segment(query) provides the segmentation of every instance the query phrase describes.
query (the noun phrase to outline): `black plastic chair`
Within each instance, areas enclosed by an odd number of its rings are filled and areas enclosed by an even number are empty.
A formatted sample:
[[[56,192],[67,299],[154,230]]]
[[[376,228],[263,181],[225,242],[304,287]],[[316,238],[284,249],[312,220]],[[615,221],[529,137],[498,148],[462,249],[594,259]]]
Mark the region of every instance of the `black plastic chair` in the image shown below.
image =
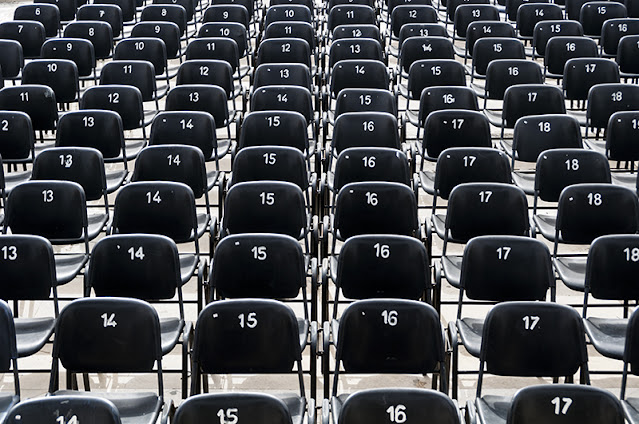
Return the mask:
[[[56,325],[56,334],[53,347],[53,362],[48,392],[50,396],[83,396],[89,393],[111,401],[119,411],[122,422],[137,421],[143,423],[153,423],[161,416],[167,417],[173,402],[165,402],[163,391],[162,351],[159,318],[154,308],[147,303],[136,299],[122,298],[86,298],[73,301],[62,310]],[[120,393],[92,392],[85,385],[85,391],[77,391],[77,383],[65,390],[58,390],[60,364],[70,373],[152,373],[157,375],[157,392]],[[75,383],[72,377],[69,382]]]
[[[519,37],[525,40],[532,40],[534,35],[534,29],[537,23],[546,20],[563,20],[563,11],[559,5],[546,3],[548,4],[522,4],[517,11],[517,29]]]
[[[587,100],[590,88],[597,84],[608,83],[620,83],[619,69],[618,65],[614,62],[608,59],[600,58],[574,58],[566,61],[563,76],[562,83],[565,99],[572,101],[583,101]]]
[[[584,29],[584,35],[598,39],[601,35],[604,22],[610,19],[621,18],[625,18],[627,15],[626,7],[621,3],[613,2],[614,3],[609,3],[598,1],[591,1],[586,3],[581,7],[579,15],[579,21],[581,22]]]
[[[28,62],[24,67],[22,73],[22,84],[43,85],[50,87],[55,94],[56,102],[66,104],[72,103],[78,101],[79,97],[79,74],[77,66],[73,61],[65,59],[36,59]]]
[[[35,4],[24,4],[15,8],[13,18],[16,21],[37,21],[43,24],[45,31],[45,36],[49,38],[58,36],[60,29],[60,11],[55,4],[37,3]]]
[[[0,319],[1,332],[0,332],[2,351],[0,365],[3,373],[12,373],[13,377],[13,393],[4,393],[0,396],[2,409],[2,415],[4,420],[9,410],[20,401],[20,388],[18,368],[18,357],[16,345],[16,332],[12,313],[9,307],[5,302],[0,300],[0,309],[3,311]]]
[[[586,126],[589,133],[591,129],[595,133],[595,137],[598,137],[601,129],[606,129],[611,115],[616,112],[628,110],[639,110],[639,87],[631,84],[619,84],[611,83],[609,84],[599,84],[592,87],[588,94],[586,117]]]
[[[564,305],[544,302],[507,302],[495,305],[487,315],[483,331],[480,355],[479,375],[475,400],[469,400],[467,406],[471,419],[479,423],[503,422],[507,415],[513,399],[509,396],[483,395],[482,390],[484,375],[488,373],[501,376],[522,377],[564,377],[571,383],[575,372],[580,371],[581,383],[589,383],[588,362],[583,323],[579,315],[575,310]]]
[[[86,39],[74,38],[54,38],[48,40],[43,44],[41,55],[43,59],[65,59],[73,61],[76,66],[79,79],[84,80],[91,79],[97,83],[96,63],[95,50],[92,42]]]
[[[544,64],[547,77],[559,79],[563,77],[563,73],[566,62],[570,59],[583,57],[594,58],[599,56],[597,43],[593,39],[582,36],[553,36],[547,41],[545,49]]]
[[[46,418],[49,422],[53,423],[57,418],[61,417],[70,419],[74,417],[79,421],[90,420],[100,424],[121,424],[120,413],[113,403],[110,401],[93,396],[58,396],[39,398],[26,400],[13,407],[6,415],[6,423],[19,424],[26,420],[42,420]]]
[[[117,4],[85,4],[76,9],[76,21],[102,21],[110,25],[113,38],[121,38],[123,31],[123,21],[122,10]]]
[[[25,58],[36,58],[40,57],[41,48],[46,38],[46,31],[44,25],[37,21],[27,20],[25,21],[7,21],[0,23],[0,39],[13,40],[19,42],[22,47]]]
[[[566,20],[550,20],[546,21],[538,21],[533,30],[532,46],[533,48],[532,55],[533,59],[540,57],[545,57],[546,47],[548,42],[552,37],[559,36],[583,36],[583,28],[578,21]]]
[[[99,21],[73,21],[66,25],[63,34],[64,38],[75,38],[89,40],[93,45],[96,59],[109,59],[112,55],[114,37],[112,27],[108,22]]]
[[[621,38],[628,35],[639,35],[639,19],[633,18],[619,18],[615,19],[610,19],[603,23],[600,42],[602,57],[616,57],[618,50],[618,45]]]

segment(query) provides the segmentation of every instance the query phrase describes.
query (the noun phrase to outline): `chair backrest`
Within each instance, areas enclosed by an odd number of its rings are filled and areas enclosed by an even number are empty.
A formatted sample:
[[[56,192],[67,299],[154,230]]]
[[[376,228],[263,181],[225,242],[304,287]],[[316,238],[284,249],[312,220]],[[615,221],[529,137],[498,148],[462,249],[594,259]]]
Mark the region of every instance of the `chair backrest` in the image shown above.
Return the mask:
[[[558,4],[539,4],[533,3],[531,4],[522,4],[517,11],[517,27],[520,37],[530,38],[533,37],[535,25],[539,22],[547,20],[563,20],[563,10]]]
[[[254,74],[253,85],[255,89],[265,86],[272,85],[292,85],[304,87],[312,92],[312,82],[310,70],[305,64],[262,64],[257,67]]]
[[[297,318],[291,309],[283,303],[267,299],[235,299],[209,303],[200,314],[197,322],[193,344],[194,384],[198,374],[265,373],[290,373],[296,364],[301,374],[301,351]]]
[[[342,60],[334,65],[331,71],[330,86],[330,92],[335,98],[343,88],[364,88],[389,89],[390,82],[387,68],[383,62],[372,60]]]
[[[100,77],[100,85],[126,85],[136,87],[142,95],[142,100],[146,102],[154,100],[157,90],[154,65],[150,62],[145,60],[114,60],[107,63],[101,68]]]
[[[480,4],[489,4],[489,1],[485,0],[451,0],[446,2],[445,7],[446,5],[446,14],[447,22],[454,22],[454,17],[457,9],[463,5],[467,5],[469,4],[473,5]]]
[[[18,368],[18,356],[16,342],[16,333],[13,314],[6,301],[0,300],[0,346],[3,346],[0,350],[0,370],[5,373],[13,369],[14,387],[15,396],[12,403],[18,403],[20,395],[20,390]]]
[[[330,49],[328,66],[331,68],[340,60],[355,59],[383,60],[383,50],[378,40],[366,38],[343,38],[332,42]]]
[[[41,47],[45,40],[46,36],[46,31],[44,25],[38,21],[30,20],[24,20],[20,21],[7,21],[0,23],[0,39],[15,40],[21,44],[25,58],[36,58],[40,57]]]
[[[295,21],[280,21],[269,24],[264,33],[264,39],[293,37],[303,39],[309,44],[311,51],[315,51],[318,41],[314,27],[309,22]]]
[[[587,100],[589,91],[592,86],[603,83],[620,83],[619,67],[614,61],[602,58],[574,58],[568,60],[565,65],[562,82],[566,100]]]
[[[460,301],[458,305],[458,318],[460,318],[463,295],[472,300],[493,301],[524,301],[545,300],[549,289],[554,296],[555,279],[549,250],[543,242],[531,238],[518,236],[494,236],[488,235],[472,238],[465,247],[462,262],[460,282],[461,289],[459,297]]]
[[[526,59],[525,55],[523,43],[519,40],[515,38],[489,37],[485,37],[477,40],[474,44],[472,55],[472,68],[474,73],[478,75],[486,75],[488,66],[494,59]]]
[[[73,301],[62,310],[57,320],[53,348],[53,363],[50,390],[57,376],[58,360],[66,370],[74,372],[152,372],[156,361],[158,370],[158,380],[161,381],[161,363],[162,357],[159,319],[156,310],[146,302],[129,298],[104,297],[102,298],[84,298]]]
[[[410,186],[411,181],[410,176],[410,169],[408,159],[404,153],[396,149],[381,147],[351,147],[343,150],[339,155],[336,162],[333,186],[334,191],[337,192],[345,185],[353,182],[374,181],[383,181],[400,183]]]
[[[543,71],[541,65],[533,61],[522,59],[495,59],[490,62],[486,70],[485,99],[491,99],[502,100],[507,88],[513,85],[520,84],[544,84]]]
[[[230,182],[230,186],[241,182],[266,180],[279,181],[285,181],[293,183],[300,187],[303,191],[309,188],[308,162],[300,150],[292,147],[267,145],[261,146],[246,147],[238,151],[233,162],[233,170]]]
[[[624,160],[633,161],[639,158],[639,147],[635,142],[635,134],[636,130],[633,123],[634,119],[639,119],[639,113],[635,111],[614,112],[610,117],[606,132],[606,155],[611,160]]]
[[[388,182],[358,182],[345,185],[339,192],[336,201],[334,224],[337,238],[344,240],[354,235],[367,234],[392,234],[412,236],[416,236],[419,229],[416,198],[414,192],[404,184]]]
[[[162,5],[174,5],[179,6],[185,9],[186,14],[186,18],[189,22],[193,20],[196,3],[191,0],[153,0],[153,4]]]
[[[513,25],[507,22],[500,21],[477,21],[471,22],[468,26],[466,34],[466,50],[468,55],[472,56],[474,53],[474,46],[479,39],[486,38],[515,38],[515,29]]]
[[[236,22],[209,22],[202,25],[198,33],[198,38],[203,37],[203,38],[210,37],[226,37],[231,39],[236,42],[238,48],[238,52],[241,57],[245,56],[249,48],[249,43],[247,29],[243,24]]]
[[[563,94],[559,87],[542,84],[520,84],[508,88],[504,95],[504,99],[502,117],[502,128],[513,128],[518,119],[522,117],[527,117],[531,115],[565,114],[566,109]]]
[[[429,4],[409,4],[397,5],[391,12],[391,27],[392,35],[398,38],[402,26],[406,24],[423,23],[437,23],[438,19],[437,12],[435,8]]]
[[[628,110],[639,110],[639,86],[628,84],[620,84],[611,83],[607,84],[599,84],[592,87],[589,92],[587,103],[587,121],[588,127],[598,129],[607,127],[611,115],[616,112]]]
[[[26,113],[30,117],[33,129],[37,131],[46,131],[55,129],[58,118],[58,111],[55,93],[50,87],[43,85],[26,85],[4,87],[0,91],[0,110],[20,111]]]
[[[153,66],[156,75],[160,75],[164,74],[167,68],[167,55],[166,46],[163,40],[157,37],[137,37],[120,40],[117,44],[114,51],[113,60],[120,60],[124,61],[133,60],[144,60],[150,62]]]
[[[0,298],[4,300],[49,300],[53,294],[55,312],[57,316],[56,274],[53,248],[50,242],[41,236],[31,235],[1,235],[0,240],[0,267],[3,277],[0,286]]]
[[[107,184],[103,157],[98,149],[83,147],[57,147],[50,149],[45,149],[37,156],[34,162],[32,176],[32,180],[51,180],[72,181],[81,185],[85,193],[86,199],[91,201],[106,197]]]
[[[223,238],[216,247],[212,262],[209,283],[216,292],[217,296],[224,298],[255,298],[288,299],[296,298],[302,289],[305,293],[306,276],[303,251],[298,241],[290,236],[279,234],[237,234]]]
[[[115,296],[135,298],[145,300],[171,299],[175,297],[177,288],[181,283],[179,257],[177,247],[171,239],[162,235],[150,234],[122,234],[105,237],[96,243],[91,254],[91,259],[85,279],[85,288],[89,293],[92,288],[98,297],[108,297]]]
[[[203,18],[203,23],[214,22],[234,22],[242,24],[246,28],[248,29],[249,21],[249,13],[246,7],[245,7],[240,4],[212,4],[205,10]]]
[[[587,370],[587,355],[583,322],[576,310],[567,306],[549,302],[505,302],[494,306],[487,314],[483,330],[480,355],[479,380],[477,388],[477,397],[481,396],[483,374],[487,372],[495,375],[527,377],[562,377],[574,375],[580,368]]]
[[[274,5],[267,8],[265,19],[265,28],[273,22],[292,21],[298,21],[312,23],[313,21],[311,10],[307,6],[296,4],[282,4],[280,5]]]
[[[332,31],[333,40],[338,40],[344,38],[370,38],[381,42],[382,40],[379,27],[373,24],[345,24],[343,25],[339,25]]]
[[[145,22],[139,22],[131,29],[131,38],[144,38],[153,37],[161,39],[165,45],[167,58],[172,59],[179,58],[181,50],[180,41],[180,29],[174,22],[152,21]]]
[[[220,60],[228,63],[231,67],[233,74],[238,70],[240,55],[238,45],[232,38],[220,37],[207,37],[205,38],[198,38],[191,41],[186,49],[186,57],[187,61],[192,60]]]
[[[435,170],[435,178],[434,187],[436,196],[444,199],[448,199],[452,190],[458,185],[473,182],[491,182],[508,184],[512,182],[510,165],[507,156],[502,152],[496,149],[479,147],[455,147],[446,149],[440,153]]]
[[[184,84],[172,88],[167,95],[165,102],[165,111],[196,111],[207,112],[213,116],[217,128],[223,127],[228,124],[229,116],[226,91],[220,86],[201,84]]]
[[[298,112],[279,110],[262,111],[252,112],[246,115],[242,124],[238,146],[239,149],[254,146],[274,145],[294,147],[305,153],[308,151],[308,146],[307,123],[305,117]]]
[[[7,413],[6,422],[13,424],[19,424],[26,420],[43,420],[45,416],[53,422],[57,417],[75,417],[79,420],[85,421],[92,421],[96,424],[121,424],[120,415],[119,411],[111,401],[94,396],[73,395],[67,396],[59,395],[22,401],[14,407]]]
[[[577,184],[566,187],[561,193],[558,205],[556,228],[555,247],[560,240],[565,243],[578,244],[589,244],[597,237],[610,234],[635,234],[639,229],[639,205],[636,194],[631,190],[627,188],[610,184]]]
[[[254,91],[251,100],[251,111],[281,110],[290,111],[301,113],[309,124],[314,121],[313,97],[309,90],[304,87],[289,85],[281,85],[277,86],[264,86]]]
[[[578,21],[564,20],[544,20],[536,23],[533,32],[533,54],[540,57],[545,57],[546,47],[550,38],[557,36],[583,36],[583,28]]]
[[[598,183],[605,184],[611,182],[610,169],[607,158],[599,152],[583,149],[554,149],[541,152],[537,160],[535,175],[535,196],[544,201],[557,202],[563,189],[569,185],[583,183]]]
[[[43,3],[37,3],[33,4],[24,4],[15,8],[13,19],[17,21],[23,20],[26,21],[37,21],[43,24],[46,37],[56,37],[60,28],[60,11],[56,5]]]
[[[102,21],[109,24],[111,27],[113,37],[120,37],[123,29],[123,23],[122,10],[118,5],[112,4],[87,4],[80,6],[77,10],[76,21]]]
[[[78,6],[79,1],[73,0],[38,0],[38,3],[43,3],[52,4],[56,5],[59,9],[60,13],[60,17],[62,21],[70,21],[74,19],[76,15],[76,10]]]
[[[339,5],[334,7],[329,11],[327,20],[328,30],[332,32],[338,25],[355,24],[377,24],[377,19],[376,14],[373,8],[369,6],[363,5],[346,4],[344,5]]]
[[[264,39],[259,45],[256,56],[256,64],[271,63],[301,63],[311,67],[311,50],[309,44],[305,40],[298,38],[289,38]]]
[[[424,127],[424,134],[422,143],[423,153],[424,157],[432,158],[436,158],[446,149],[452,147],[492,147],[492,143],[490,133],[490,124],[485,115],[480,112],[470,110],[452,109],[432,111],[425,120]]]
[[[87,77],[93,74],[96,64],[95,50],[93,44],[89,40],[77,38],[54,38],[46,41],[43,45],[41,55],[45,59],[65,59],[73,61],[75,63],[79,77]]]
[[[182,63],[178,70],[176,81],[176,85],[215,85],[220,87],[225,91],[227,98],[231,98],[235,93],[233,78],[233,71],[231,66],[228,62],[221,60],[207,59],[205,60],[189,60]]]
[[[337,277],[335,282],[337,290],[341,290],[344,296],[349,299],[390,298],[400,298],[418,300],[422,298],[428,288],[430,258],[424,245],[417,238],[400,235],[359,235],[348,238],[340,250],[337,267]],[[334,307],[333,318],[336,318],[338,308]]]
[[[429,304],[412,300],[396,299],[372,299],[354,302],[344,311],[339,321],[336,351],[337,368],[341,363],[345,373],[405,373],[426,374],[439,370],[445,370],[443,333],[439,316],[435,309]],[[332,394],[336,395],[338,372],[336,371]],[[441,389],[445,394],[446,386],[444,379]]]
[[[140,17],[140,21],[162,21],[175,23],[178,27],[181,35],[184,35],[187,27],[187,13],[183,6],[176,4],[147,4],[142,10]]]
[[[435,86],[433,87],[427,87],[422,90],[420,98],[419,117],[419,122],[423,123],[430,113],[438,110],[447,109],[464,109],[478,111],[479,109],[477,99],[477,95],[471,87],[453,86]]]
[[[412,64],[417,60],[428,59],[454,59],[454,51],[452,41],[445,37],[427,36],[429,37],[413,37],[406,39],[400,48],[399,66],[403,72],[408,73]]]
[[[213,158],[217,148],[216,127],[214,119],[209,113],[198,111],[162,111],[155,116],[151,125],[149,141],[149,145],[180,144],[189,145],[197,147],[202,151],[205,159]]]
[[[94,0],[93,4],[110,4],[118,6],[122,11],[123,22],[130,22],[135,20],[136,12],[136,5],[135,0]]]
[[[183,401],[177,409],[174,418],[176,424],[197,424],[216,414],[220,410],[224,411],[237,409],[238,419],[255,421],[266,421],[266,424],[292,424],[290,412],[282,400],[272,395],[264,393],[208,393],[192,396]]]
[[[446,232],[444,242],[451,241],[466,242],[474,237],[482,235],[506,235],[525,236],[529,234],[528,204],[524,192],[516,186],[502,183],[466,183],[457,186],[452,190],[449,197],[446,218]]]
[[[347,398],[340,409],[338,422],[346,424],[381,424],[388,419],[388,409],[401,405],[405,407],[400,410],[410,416],[428,416],[430,421],[439,424],[458,424],[460,421],[456,407],[452,400],[443,394],[432,390],[416,388],[393,388],[389,389],[371,389],[358,391]]]
[[[288,235],[298,240],[304,237],[307,224],[306,207],[304,195],[300,188],[292,183],[279,181],[254,181],[235,184],[229,189],[225,201],[224,216],[222,222],[222,231],[228,234],[251,233],[264,233],[268,232]]]
[[[635,18],[618,18],[616,19],[609,19],[603,23],[600,43],[602,50],[602,54],[606,56],[616,56],[618,48],[618,44],[621,38],[628,35],[639,35],[639,19]]]
[[[194,240],[197,249],[197,227],[195,203],[193,192],[190,187],[183,183],[162,181],[154,181],[152,182],[137,182],[126,185],[119,190],[116,198],[111,233],[116,234],[145,233],[164,235],[171,238],[177,243],[183,243]]]
[[[547,72],[558,76],[563,75],[564,68],[567,61],[572,58],[587,57],[593,58],[598,56],[598,47],[596,42],[590,38],[582,36],[553,36],[546,44],[544,60],[544,64]]]
[[[389,113],[381,112],[347,112],[339,115],[334,124],[332,148],[335,155],[339,155],[344,149],[352,147],[384,147],[400,149],[399,135],[397,118]]]
[[[35,137],[33,127],[29,115],[23,112],[15,111],[0,111],[0,155],[5,163],[15,161],[28,159],[28,161],[33,160],[34,154],[34,147]]]
[[[618,45],[617,55],[615,60],[619,65],[620,71],[626,74],[635,74],[639,73],[639,62],[636,58],[636,53],[639,48],[637,44],[639,41],[639,35],[629,35],[621,38]]]
[[[405,40],[411,37],[418,36],[447,36],[446,28],[439,23],[407,23],[402,26],[399,33],[399,45],[401,46]]]
[[[80,109],[98,109],[115,112],[120,116],[123,130],[130,130],[140,128],[144,125],[143,97],[140,91],[137,87],[125,85],[108,85],[106,86],[94,86],[87,89],[83,94],[80,100]],[[103,156],[108,157],[105,153]]]
[[[2,76],[5,78],[14,78],[19,75],[24,65],[24,58],[22,45],[17,41],[14,40],[0,39],[0,68],[2,71]]]
[[[506,424],[528,424],[538,422],[575,423],[592,424],[605,422],[613,424],[624,424],[624,413],[622,405],[616,397],[609,392],[598,388],[582,385],[563,385],[538,385],[526,387],[518,391],[514,397],[508,413]]]
[[[513,140],[513,167],[516,160],[526,162],[536,162],[541,152],[552,149],[562,148],[575,149],[583,148],[580,126],[576,118],[563,114],[550,114],[548,115],[531,115],[523,117],[517,120],[514,127]]]
[[[496,6],[489,4],[461,4],[455,11],[453,24],[455,33],[456,36],[462,39],[466,39],[467,29],[469,24],[475,21],[499,21],[499,11]]]
[[[408,83],[408,92],[411,100],[415,100],[419,99],[424,89],[433,86],[466,86],[466,73],[464,65],[462,63],[452,59],[424,59],[413,62],[409,70]]]
[[[335,116],[337,117],[343,113],[350,112],[374,111],[381,112],[385,112],[397,116],[397,106],[394,95],[389,90],[377,89],[343,88],[338,95],[335,104]]]
[[[7,201],[6,209],[5,226],[9,228],[13,234],[36,234],[47,238],[54,244],[64,244],[87,240],[87,212],[84,191],[79,184],[67,181],[29,181],[18,185],[11,192]]]
[[[111,56],[113,44],[113,32],[111,27],[108,22],[98,21],[76,21],[68,23],[65,28],[63,34],[65,38],[77,38],[89,40],[93,45],[96,59],[106,59]]]
[[[620,234],[600,236],[593,241],[589,250],[585,276],[584,305],[583,316],[586,317],[589,295],[596,299],[629,300],[636,298],[639,291],[632,277],[637,272],[639,248],[639,236],[633,235]]]
[[[581,7],[579,15],[579,20],[582,24],[585,36],[593,36],[598,38],[601,34],[604,22],[610,19],[621,18],[627,17],[627,11],[624,4],[615,2],[610,3],[601,1],[591,1],[586,3]]]
[[[22,73],[22,80],[23,84],[33,84],[45,85],[54,90],[56,101],[60,103],[69,103],[78,100],[79,92],[79,74],[77,66],[73,61],[65,59],[37,59],[28,62],[24,67]]]

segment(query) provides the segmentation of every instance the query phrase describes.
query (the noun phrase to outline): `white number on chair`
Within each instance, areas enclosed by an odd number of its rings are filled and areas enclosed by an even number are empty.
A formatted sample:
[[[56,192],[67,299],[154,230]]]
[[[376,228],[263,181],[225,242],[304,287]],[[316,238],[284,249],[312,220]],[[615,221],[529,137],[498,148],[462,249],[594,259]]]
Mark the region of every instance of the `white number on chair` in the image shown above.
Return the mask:
[[[246,314],[246,318],[244,313],[238,315],[239,323],[240,321],[240,326],[243,328],[247,327],[252,329],[256,327],[258,323],[256,315],[256,312],[250,312]]]
[[[540,320],[540,317],[536,316],[525,316],[521,319],[524,321],[524,328],[527,330],[533,330],[537,325]]]
[[[405,414],[406,407],[403,405],[399,404],[394,406],[391,405],[386,411],[389,415],[390,421],[397,424],[401,424],[407,421],[406,412]]]
[[[561,397],[556,397],[551,400],[551,402],[554,406],[554,413],[557,415],[566,415],[572,403],[573,402],[571,398],[566,397],[560,398]],[[563,407],[562,405],[563,402]]]

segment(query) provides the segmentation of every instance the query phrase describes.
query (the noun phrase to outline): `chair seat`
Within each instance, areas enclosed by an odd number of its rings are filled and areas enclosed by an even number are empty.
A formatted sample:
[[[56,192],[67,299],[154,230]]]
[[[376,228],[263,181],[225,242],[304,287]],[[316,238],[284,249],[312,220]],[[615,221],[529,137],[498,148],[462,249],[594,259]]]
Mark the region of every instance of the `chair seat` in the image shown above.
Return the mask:
[[[212,152],[211,157],[207,158],[207,161],[212,161],[216,159],[221,159],[229,153],[232,143],[231,139],[221,139],[217,141],[217,148]]]
[[[624,400],[623,399],[622,404],[627,420],[629,424],[635,424],[639,423],[639,398],[628,398]]]
[[[513,150],[513,141],[511,140],[500,140],[500,145],[502,149],[508,156],[512,157],[514,153]]]
[[[542,214],[538,214],[533,216],[533,220],[540,233],[544,236],[543,237],[551,241],[555,241],[555,234],[556,216],[554,215]]]
[[[0,422],[4,422],[7,412],[15,405],[20,401],[19,396],[12,394],[7,393],[0,395]]]
[[[82,254],[77,254],[73,255],[54,255],[55,263],[57,285],[64,285],[72,280],[81,272],[88,260],[88,255]]]
[[[481,419],[481,422],[485,424],[501,424],[506,423],[507,416],[512,402],[512,397],[504,396],[487,395],[476,400],[477,413]]]
[[[586,147],[592,150],[594,150],[605,155],[606,155],[606,144],[605,140],[598,140],[588,139],[583,141]]]
[[[310,323],[307,319],[301,318],[299,317],[297,318],[298,324],[299,340],[302,350],[304,349],[307,343],[307,336],[309,331]]]
[[[435,172],[421,171],[419,174],[420,183],[425,192],[434,196],[435,192],[435,186],[434,188],[435,180]]]
[[[157,394],[148,392],[106,393],[102,392],[90,392],[67,390],[58,390],[52,395],[69,396],[80,396],[90,394],[90,395],[103,398],[113,402],[119,413],[122,424],[153,424],[156,422],[162,407],[162,401]]]
[[[462,257],[460,256],[443,256],[441,260],[442,266],[446,279],[451,286],[458,288],[460,288]]]
[[[468,318],[463,318],[457,321],[457,326],[461,341],[468,352],[470,354],[475,357],[479,357],[480,353],[482,337],[482,333],[484,325],[484,319]]]
[[[125,156],[127,160],[136,159],[142,149],[147,146],[147,140],[134,140],[132,141],[127,141],[125,144]],[[104,161],[108,163],[111,162],[121,162],[123,157],[119,156],[118,158],[109,159]]]
[[[8,195],[14,187],[24,182],[29,180],[31,177],[31,171],[26,171],[22,172],[9,172],[4,174],[5,180],[5,190]]]
[[[337,422],[343,405],[351,394],[342,394],[337,396],[333,396],[331,399],[331,413],[333,417],[333,422]]]
[[[528,195],[534,195],[535,178],[535,174],[533,173],[513,172],[512,175],[514,183],[524,191]]]
[[[210,220],[210,216],[208,214],[204,213],[205,214],[197,214],[197,233],[196,237],[199,239],[205,233],[208,226]]]
[[[561,281],[568,287],[573,290],[583,292],[585,287],[586,257],[560,257],[554,259],[553,262],[554,267]]]
[[[613,184],[623,186],[635,191],[637,190],[637,172],[632,173],[628,172],[611,172],[611,179]]]
[[[587,126],[587,122],[586,111],[582,110],[568,110],[567,113],[577,119],[581,127],[585,127]]]
[[[442,239],[444,238],[445,234],[445,228],[446,216],[444,215],[438,214],[434,214],[431,219],[432,219],[433,228],[438,236]]]
[[[116,171],[107,173],[106,176],[107,189],[107,193],[111,193],[115,192],[118,188],[122,186],[128,174],[127,170],[118,170]]]
[[[180,263],[180,272],[181,276],[182,284],[186,284],[192,277],[197,269],[199,262],[199,257],[195,255],[190,254],[188,255],[181,255],[179,259]]]
[[[492,125],[497,127],[501,127],[502,123],[502,111],[500,110],[496,110],[484,109],[484,113],[487,118]]]
[[[212,170],[207,172],[207,189],[210,190],[217,185],[219,180],[224,174],[225,173],[214,170]]]
[[[93,240],[94,238],[98,236],[105,226],[108,220],[108,216],[103,213],[98,214],[88,214],[88,236],[89,240]]]
[[[422,125],[420,125],[419,116],[419,111],[415,111],[410,109],[406,111],[406,116],[408,120],[412,125],[418,127]]]
[[[50,338],[54,331],[56,319],[52,317],[45,318],[15,318],[16,338],[17,348],[19,357],[26,357],[34,354],[41,350],[44,345]]]
[[[185,323],[182,319],[173,317],[171,318],[164,318],[160,319],[161,344],[162,350],[162,354],[165,355],[172,351],[176,345],[183,331]]]
[[[585,329],[592,344],[599,353],[606,357],[619,360],[623,360],[624,349],[625,345],[626,331],[628,323],[628,319],[614,319],[592,318],[586,318],[584,322]]]

